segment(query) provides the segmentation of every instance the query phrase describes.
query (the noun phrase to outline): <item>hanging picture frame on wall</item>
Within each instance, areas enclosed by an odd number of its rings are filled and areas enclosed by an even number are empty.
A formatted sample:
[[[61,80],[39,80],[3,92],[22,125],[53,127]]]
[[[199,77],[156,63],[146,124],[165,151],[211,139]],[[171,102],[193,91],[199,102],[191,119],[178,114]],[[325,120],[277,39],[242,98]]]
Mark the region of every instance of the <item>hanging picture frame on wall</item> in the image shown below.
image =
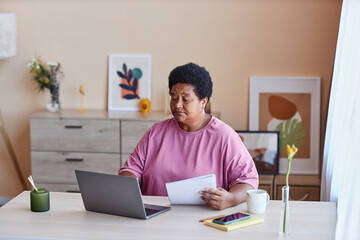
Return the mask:
[[[253,159],[259,174],[278,174],[279,162],[279,132],[275,131],[242,131],[236,130],[236,131],[250,154]]]
[[[145,98],[151,99],[151,55],[119,55],[111,54],[109,57],[108,86],[108,111],[115,111],[119,110],[126,111],[139,111],[140,99]]]
[[[299,150],[292,162],[291,172],[297,174],[319,174],[320,132],[320,77],[274,77],[250,76],[249,123],[249,130],[258,131],[279,131],[279,144],[280,150],[279,169],[279,173],[284,174],[287,170],[288,163],[286,151],[286,144],[295,144]]]

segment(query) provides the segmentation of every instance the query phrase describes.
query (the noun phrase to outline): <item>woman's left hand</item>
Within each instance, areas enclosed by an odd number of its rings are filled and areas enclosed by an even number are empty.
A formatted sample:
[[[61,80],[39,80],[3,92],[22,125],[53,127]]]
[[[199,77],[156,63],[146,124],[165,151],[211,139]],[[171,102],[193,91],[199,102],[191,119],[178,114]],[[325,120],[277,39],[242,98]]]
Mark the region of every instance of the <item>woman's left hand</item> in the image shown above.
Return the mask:
[[[247,184],[243,183],[239,183],[232,186],[229,191],[226,190],[220,187],[216,189],[212,188],[208,188],[204,189],[207,191],[200,191],[201,197],[205,204],[210,207],[219,210],[234,206],[241,203],[246,201],[246,191],[253,188],[253,187]]]
[[[208,206],[215,209],[219,210],[224,209],[237,204],[234,197],[232,193],[229,192],[224,189],[220,187],[216,189],[212,188],[208,188],[204,189],[207,191],[201,191],[200,194],[202,195],[201,198],[205,203]]]

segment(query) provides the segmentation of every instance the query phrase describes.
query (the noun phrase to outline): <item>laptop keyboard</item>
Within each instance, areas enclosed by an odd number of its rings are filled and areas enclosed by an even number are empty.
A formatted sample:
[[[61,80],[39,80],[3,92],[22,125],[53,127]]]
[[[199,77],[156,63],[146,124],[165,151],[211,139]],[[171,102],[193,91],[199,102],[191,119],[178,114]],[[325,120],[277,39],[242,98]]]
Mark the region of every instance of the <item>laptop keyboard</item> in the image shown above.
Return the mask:
[[[145,208],[146,215],[148,216],[153,214],[159,211],[159,210],[147,208]]]

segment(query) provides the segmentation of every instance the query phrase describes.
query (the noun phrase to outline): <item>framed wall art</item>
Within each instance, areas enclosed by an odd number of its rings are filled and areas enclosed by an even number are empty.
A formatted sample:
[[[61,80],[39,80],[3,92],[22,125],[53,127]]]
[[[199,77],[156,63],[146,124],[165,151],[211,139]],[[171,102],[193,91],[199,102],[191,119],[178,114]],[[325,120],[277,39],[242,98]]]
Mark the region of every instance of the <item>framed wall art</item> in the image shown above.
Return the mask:
[[[292,173],[303,174],[319,174],[320,124],[320,77],[257,77],[251,76],[250,81],[249,120],[249,130],[275,131],[279,131],[280,147],[279,173],[286,173],[288,164],[286,150],[286,144],[295,144],[299,150],[292,162]]]
[[[240,131],[236,131],[246,147],[253,159],[255,163],[258,173],[265,174],[277,174],[279,166],[279,132],[273,131]]]
[[[151,99],[151,56],[147,55],[109,55],[108,89],[108,110],[110,111],[114,110],[137,111],[139,110],[140,99],[145,98]]]

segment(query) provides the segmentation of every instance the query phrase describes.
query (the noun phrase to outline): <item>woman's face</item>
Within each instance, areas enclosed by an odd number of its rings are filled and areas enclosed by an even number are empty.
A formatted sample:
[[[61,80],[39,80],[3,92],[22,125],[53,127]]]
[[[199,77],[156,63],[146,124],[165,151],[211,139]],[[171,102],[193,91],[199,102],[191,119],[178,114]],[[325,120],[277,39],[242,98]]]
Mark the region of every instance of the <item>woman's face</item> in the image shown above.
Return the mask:
[[[170,93],[171,100],[170,102],[170,106],[172,114],[177,121],[181,124],[192,125],[203,119],[203,115],[202,114],[206,104],[207,98],[200,100],[195,93],[194,86],[188,84],[178,83],[172,86]]]

